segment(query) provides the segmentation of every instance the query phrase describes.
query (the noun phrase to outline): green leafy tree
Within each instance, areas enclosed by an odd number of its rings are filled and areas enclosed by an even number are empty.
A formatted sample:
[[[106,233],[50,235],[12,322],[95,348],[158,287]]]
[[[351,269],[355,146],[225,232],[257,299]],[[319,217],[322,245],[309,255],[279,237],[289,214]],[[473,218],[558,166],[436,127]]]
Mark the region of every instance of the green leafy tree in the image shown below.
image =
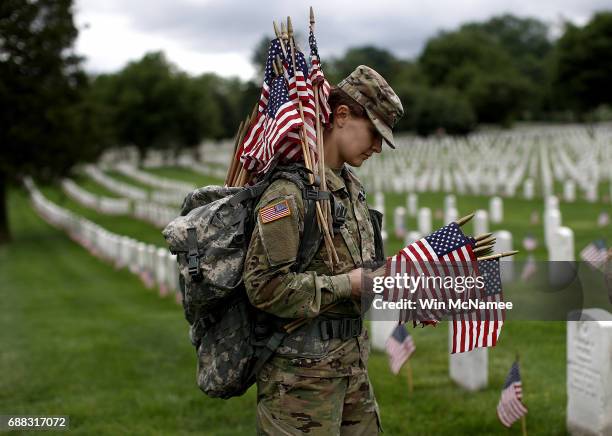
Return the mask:
[[[330,83],[336,84],[341,80],[346,77],[359,65],[367,65],[373,68],[389,81],[392,85],[395,77],[401,67],[400,62],[387,50],[372,46],[365,46],[363,47],[352,48],[347,51],[343,57],[333,59],[324,65],[325,73]]]
[[[72,0],[3,0],[0,5],[0,142],[2,149],[0,163],[0,244],[10,239],[7,217],[7,188],[9,183],[17,181],[21,176],[29,174],[41,179],[50,179],[67,174],[75,162],[95,158],[100,150],[97,136],[100,131],[95,122],[95,107],[86,97],[88,81],[81,69],[81,59],[73,53],[73,45],[78,32],[74,24]]]
[[[553,86],[558,103],[582,114],[602,104],[612,104],[612,88],[609,83],[612,75],[612,12],[602,12],[595,15],[587,25],[580,27],[568,24],[563,35],[557,43]]]

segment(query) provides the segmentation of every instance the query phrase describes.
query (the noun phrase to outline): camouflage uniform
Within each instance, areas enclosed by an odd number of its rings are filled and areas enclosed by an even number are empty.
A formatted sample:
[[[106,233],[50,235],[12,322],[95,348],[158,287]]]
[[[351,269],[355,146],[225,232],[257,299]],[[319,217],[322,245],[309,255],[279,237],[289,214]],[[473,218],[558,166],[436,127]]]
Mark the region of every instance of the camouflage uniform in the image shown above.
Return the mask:
[[[256,206],[257,220],[246,258],[243,278],[250,301],[257,308],[282,318],[343,318],[360,316],[360,305],[351,299],[351,284],[347,273],[374,259],[374,234],[363,187],[357,177],[345,166],[338,170],[326,169],[327,185],[335,200],[346,208],[346,219],[339,232],[332,237],[339,259],[332,272],[327,264],[327,250],[323,243],[304,274],[290,271],[297,258],[301,232],[304,226],[304,206],[301,192],[296,185],[285,179],[275,180],[265,192]],[[378,407],[367,373],[369,346],[367,331],[363,327],[360,336],[349,339],[322,339],[316,322],[311,322],[287,336],[272,358],[259,373],[257,383],[257,412],[258,434],[284,435],[307,434],[335,435],[339,434],[362,435],[378,434],[380,427]],[[390,88],[379,75],[367,67],[359,67],[348,79],[358,72],[357,84],[375,73],[378,83],[381,79],[387,87],[384,91],[387,99]],[[334,309],[319,315],[321,307],[338,301]],[[269,215],[272,210],[284,210],[287,205],[289,212]]]

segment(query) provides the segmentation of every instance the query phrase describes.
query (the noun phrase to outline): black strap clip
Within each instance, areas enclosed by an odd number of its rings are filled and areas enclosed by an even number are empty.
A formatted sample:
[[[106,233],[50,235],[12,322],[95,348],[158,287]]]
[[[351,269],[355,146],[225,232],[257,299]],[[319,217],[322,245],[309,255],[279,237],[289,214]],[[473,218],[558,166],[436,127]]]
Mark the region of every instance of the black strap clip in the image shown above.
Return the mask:
[[[200,269],[199,254],[197,244],[197,235],[195,227],[191,227],[187,229],[188,254],[187,255],[188,267],[188,271],[193,281],[200,281],[202,277]]]
[[[342,340],[346,340],[350,338],[357,337],[361,332],[361,327],[362,327],[360,318],[349,318],[345,319],[342,319],[341,330],[340,334]]]

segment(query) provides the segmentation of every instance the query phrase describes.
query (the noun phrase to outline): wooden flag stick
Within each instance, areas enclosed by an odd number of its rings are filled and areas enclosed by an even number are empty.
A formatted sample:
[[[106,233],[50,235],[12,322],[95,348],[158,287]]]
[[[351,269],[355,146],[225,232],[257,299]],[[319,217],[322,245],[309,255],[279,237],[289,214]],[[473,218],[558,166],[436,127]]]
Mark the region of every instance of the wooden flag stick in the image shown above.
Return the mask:
[[[455,221],[457,225],[461,227],[462,226],[468,222],[473,218],[475,214],[473,213],[470,214],[461,218],[456,221]]]
[[[333,265],[340,262],[331,237],[327,221],[322,213],[320,202],[315,202],[319,224],[322,229],[327,250],[332,256],[333,262],[330,266],[333,272]],[[313,169],[312,164],[310,161],[310,151],[309,146],[307,143],[307,135],[303,110],[301,99],[298,97],[298,103],[299,113],[302,120],[301,139],[302,152],[304,157],[306,168],[312,171]],[[296,68],[295,51],[293,37],[293,30],[290,17],[287,17],[287,27],[290,31],[290,34],[288,38],[291,50],[291,61],[295,75]],[[310,184],[314,182],[313,174],[310,172],[309,177]],[[285,27],[281,24],[281,31]],[[283,39],[285,35],[283,32]]]
[[[524,414],[521,418],[521,422],[522,434],[523,436],[527,436],[526,417]],[[518,350],[516,353],[516,360],[517,364],[519,364],[520,358]],[[524,393],[524,383],[521,379],[522,390]]]
[[[491,255],[489,255],[478,258],[478,260],[488,260],[511,256],[516,254],[520,251],[514,250],[513,251],[498,253]]]
[[[244,121],[241,121],[238,129],[235,135],[233,152],[232,155],[232,159],[228,168],[225,180],[225,185],[230,186],[237,164],[237,155],[239,147],[238,145],[241,132],[243,128]]]
[[[480,240],[476,242],[476,246],[479,247],[484,245],[488,245],[492,243],[494,244],[496,240],[497,239],[493,236]]]
[[[409,393],[413,394],[413,374],[411,365],[410,360],[408,360],[405,365],[406,365],[407,381],[408,381]]]
[[[485,251],[492,249],[494,246],[494,244],[489,244],[491,245],[482,246],[475,248],[473,251],[475,254],[484,252]]]
[[[319,85],[318,83],[313,86],[313,92],[315,99],[315,107],[316,123],[315,128],[317,140],[318,166],[320,180],[321,184],[320,189],[325,192],[327,189],[325,170],[325,158],[324,151],[323,130],[320,118],[320,104]],[[331,227],[331,210],[329,201],[323,201],[323,214],[328,223],[328,227]],[[309,23],[311,32],[314,33],[315,25],[315,19],[313,7],[310,5],[309,14]]]
[[[480,241],[484,239],[488,238],[494,234],[492,233],[486,233],[484,234],[478,235],[475,239],[476,241]]]
[[[240,146],[248,130],[251,121],[254,117],[247,117],[243,125],[237,141],[239,145],[236,150],[236,153],[234,157],[234,162],[235,166],[232,172],[232,175],[229,186],[240,186],[237,184],[239,173],[238,167],[242,168],[240,164],[240,158],[239,154],[240,150]]]
[[[277,25],[275,21],[273,21],[273,26],[275,34],[279,41],[283,55],[286,59],[287,55],[287,54],[285,45],[282,34]]]

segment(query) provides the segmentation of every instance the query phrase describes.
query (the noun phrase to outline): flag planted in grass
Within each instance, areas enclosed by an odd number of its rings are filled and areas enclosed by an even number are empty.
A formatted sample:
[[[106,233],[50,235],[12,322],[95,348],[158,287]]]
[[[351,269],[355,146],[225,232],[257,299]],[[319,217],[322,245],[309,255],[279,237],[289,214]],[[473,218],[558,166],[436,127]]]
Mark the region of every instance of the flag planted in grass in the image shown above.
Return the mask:
[[[404,364],[410,357],[416,348],[412,337],[408,332],[403,324],[401,324],[396,326],[392,333],[386,342],[386,351],[388,355],[391,370],[394,374],[398,374]]]
[[[510,371],[506,379],[497,408],[497,415],[503,425],[509,427],[516,421],[525,415],[528,411],[522,402],[522,384],[520,374],[518,361],[515,361],[512,366]]]
[[[587,245],[580,253],[580,259],[590,264],[593,268],[598,269],[602,269],[606,261],[607,257],[607,250],[605,241],[603,239],[599,239]]]

